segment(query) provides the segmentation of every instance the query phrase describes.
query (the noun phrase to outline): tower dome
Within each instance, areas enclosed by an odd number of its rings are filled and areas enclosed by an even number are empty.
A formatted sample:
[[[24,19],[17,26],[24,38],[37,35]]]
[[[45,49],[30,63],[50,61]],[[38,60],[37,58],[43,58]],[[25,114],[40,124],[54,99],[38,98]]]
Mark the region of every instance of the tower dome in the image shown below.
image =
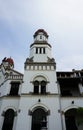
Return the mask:
[[[43,29],[39,29],[35,32],[34,37],[35,38],[39,33],[43,33],[43,35],[45,35],[48,39],[48,35],[47,32]]]
[[[48,61],[48,57],[51,58],[51,46],[48,42],[48,36],[47,32],[43,29],[39,29],[34,33],[33,38],[34,36],[34,41],[30,46],[30,59],[33,59],[33,62],[47,62]]]
[[[6,58],[6,57],[1,61],[3,62],[5,66],[11,66],[9,67],[14,68],[14,62],[12,58],[10,57],[11,58]]]
[[[7,58],[6,63],[7,61],[10,65],[14,65],[14,62],[12,58],[10,57],[11,58]]]
[[[34,36],[34,42],[47,42],[48,38],[48,36],[47,32],[43,29],[39,29],[34,33],[33,38]]]

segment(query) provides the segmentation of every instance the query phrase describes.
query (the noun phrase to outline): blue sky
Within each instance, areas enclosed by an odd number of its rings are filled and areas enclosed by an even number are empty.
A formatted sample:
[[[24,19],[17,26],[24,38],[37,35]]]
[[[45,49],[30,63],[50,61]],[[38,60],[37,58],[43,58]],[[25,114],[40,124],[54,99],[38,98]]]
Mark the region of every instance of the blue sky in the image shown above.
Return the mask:
[[[75,69],[83,69],[83,0],[0,0],[0,64],[4,57],[12,57],[14,61],[15,65],[15,69],[23,73],[24,65],[24,63],[27,57],[29,57],[29,47],[32,42],[33,44],[33,36],[35,32],[36,31],[41,28],[42,28],[48,33],[49,37],[49,42],[52,46],[52,55],[55,59],[57,64],[57,70],[63,70],[63,71]]]

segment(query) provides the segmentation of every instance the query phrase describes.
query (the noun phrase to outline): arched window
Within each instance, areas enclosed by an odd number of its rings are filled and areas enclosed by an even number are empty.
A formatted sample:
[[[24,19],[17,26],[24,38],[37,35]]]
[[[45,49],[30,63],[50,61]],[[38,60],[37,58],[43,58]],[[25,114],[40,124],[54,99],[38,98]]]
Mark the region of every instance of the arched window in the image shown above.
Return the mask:
[[[35,77],[32,82],[33,84],[33,94],[42,94],[42,95],[47,93],[47,84],[48,82],[46,77],[39,75]]]
[[[46,81],[41,81],[41,94],[45,94],[46,92]]]
[[[13,128],[14,116],[14,110],[10,109],[9,109],[5,112],[3,126],[2,125],[2,130],[12,130]]]
[[[41,130],[42,128],[47,129],[47,113],[41,108],[39,108],[35,110],[32,114],[32,126],[31,130]]]
[[[76,119],[77,121],[76,116],[76,110],[77,109],[73,108],[68,110],[65,112],[65,120],[66,126],[66,130],[79,130],[77,128]]]
[[[39,92],[39,83],[40,82],[36,81],[34,83],[34,94],[38,94]]]

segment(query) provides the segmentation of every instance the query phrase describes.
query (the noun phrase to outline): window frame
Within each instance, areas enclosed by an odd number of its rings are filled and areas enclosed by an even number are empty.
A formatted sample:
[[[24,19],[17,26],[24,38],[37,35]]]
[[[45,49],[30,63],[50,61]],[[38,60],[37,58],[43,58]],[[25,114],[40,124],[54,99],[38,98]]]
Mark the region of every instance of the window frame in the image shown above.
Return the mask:
[[[18,96],[19,94],[19,92],[20,82],[11,82],[10,92],[9,95],[12,96]]]

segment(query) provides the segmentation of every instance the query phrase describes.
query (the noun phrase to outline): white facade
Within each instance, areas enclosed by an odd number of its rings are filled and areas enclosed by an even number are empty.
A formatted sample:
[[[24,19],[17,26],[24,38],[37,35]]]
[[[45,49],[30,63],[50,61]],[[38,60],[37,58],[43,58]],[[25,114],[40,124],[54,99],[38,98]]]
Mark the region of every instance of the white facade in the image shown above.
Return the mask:
[[[56,72],[56,64],[54,58],[52,58],[51,53],[51,46],[48,42],[48,34],[42,29],[40,29],[34,33],[34,42],[30,47],[30,53],[29,58],[26,59],[24,66],[24,75],[14,70],[14,63],[12,59],[10,58],[4,58],[0,66],[0,130],[73,130],[82,130],[82,123],[78,126],[77,122],[76,111],[78,108],[83,107],[83,96],[82,98],[83,90],[83,78],[82,80],[83,71],[79,71],[67,72]],[[73,119],[70,121],[71,117]],[[71,126],[71,128],[68,127]]]

